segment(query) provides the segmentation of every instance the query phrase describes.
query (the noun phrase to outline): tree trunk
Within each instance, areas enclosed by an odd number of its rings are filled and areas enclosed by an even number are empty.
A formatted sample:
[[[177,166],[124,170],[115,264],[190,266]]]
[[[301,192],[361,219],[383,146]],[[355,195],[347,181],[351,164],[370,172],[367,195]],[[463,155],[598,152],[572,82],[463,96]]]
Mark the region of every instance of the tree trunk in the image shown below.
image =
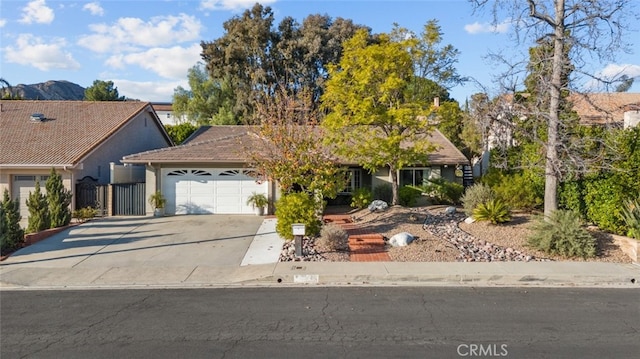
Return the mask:
[[[390,171],[392,182],[392,201],[391,205],[393,206],[399,204],[399,187],[397,170],[393,167],[395,166],[390,166]]]
[[[544,216],[548,218],[549,215],[558,208],[558,200],[557,193],[558,189],[559,175],[556,164],[558,159],[557,146],[558,140],[559,118],[559,108],[562,85],[562,71],[564,64],[564,44],[565,28],[564,24],[565,12],[565,5],[564,0],[557,0],[555,12],[554,47],[550,93],[547,148],[545,172]]]

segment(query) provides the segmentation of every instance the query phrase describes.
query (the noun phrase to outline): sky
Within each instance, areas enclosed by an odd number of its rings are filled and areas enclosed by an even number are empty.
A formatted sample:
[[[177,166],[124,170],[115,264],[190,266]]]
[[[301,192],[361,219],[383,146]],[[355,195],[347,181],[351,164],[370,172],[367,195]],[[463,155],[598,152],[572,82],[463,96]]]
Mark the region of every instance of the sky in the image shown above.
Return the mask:
[[[79,1],[67,0],[1,0],[0,5],[0,76],[12,85],[41,83],[50,80],[66,80],[84,87],[91,86],[94,80],[113,81],[121,96],[151,102],[170,102],[177,86],[188,88],[187,70],[202,61],[200,41],[212,41],[224,35],[223,23],[253,6],[256,0],[126,0]],[[436,19],[441,27],[444,44],[451,44],[461,52],[456,66],[459,73],[473,80],[450,89],[451,96],[461,102],[478,92],[498,93],[499,87],[497,78],[505,68],[489,59],[489,53],[502,53],[508,58],[522,58],[531,44],[515,44],[513,36],[513,23],[506,16],[493,25],[489,12],[475,12],[467,0],[414,0],[410,1],[372,0],[265,0],[260,2],[274,10],[276,26],[284,16],[290,16],[300,22],[309,14],[326,14],[333,18],[342,17],[371,28],[373,33],[389,32],[395,23],[419,34],[428,20]],[[593,73],[609,76],[625,74],[638,78],[630,92],[640,92],[640,32],[632,31],[625,36],[634,53],[620,53],[613,62],[588,63]]]

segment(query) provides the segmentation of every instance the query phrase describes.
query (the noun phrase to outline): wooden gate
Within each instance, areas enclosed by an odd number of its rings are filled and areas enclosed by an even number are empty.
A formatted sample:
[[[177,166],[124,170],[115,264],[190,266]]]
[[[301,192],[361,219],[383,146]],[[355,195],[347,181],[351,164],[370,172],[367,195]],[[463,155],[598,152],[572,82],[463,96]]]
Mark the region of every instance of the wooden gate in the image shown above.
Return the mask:
[[[89,207],[95,208],[97,212],[96,216],[106,216],[108,207],[108,185],[104,185],[98,184],[97,179],[87,176],[79,180],[76,186],[76,209],[79,209]]]
[[[145,183],[119,183],[117,184],[112,184],[112,215],[145,215],[146,210],[145,191]]]

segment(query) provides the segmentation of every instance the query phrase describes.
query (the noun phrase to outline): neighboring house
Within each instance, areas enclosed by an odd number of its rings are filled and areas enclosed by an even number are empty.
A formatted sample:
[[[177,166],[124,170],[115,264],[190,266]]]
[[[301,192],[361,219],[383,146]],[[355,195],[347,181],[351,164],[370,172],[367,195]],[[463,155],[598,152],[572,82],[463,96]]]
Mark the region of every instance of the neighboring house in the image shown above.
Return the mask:
[[[265,194],[273,201],[277,200],[279,194],[276,186],[273,182],[257,180],[255,171],[249,167],[249,158],[246,149],[257,142],[256,128],[248,126],[204,126],[197,130],[183,145],[125,156],[121,162],[129,164],[143,164],[147,166],[147,196],[157,190],[161,191],[167,200],[166,214],[212,213],[243,214],[255,213],[245,200],[254,192]],[[452,181],[462,182],[462,167],[469,164],[467,158],[448,140],[437,130],[430,135],[433,143],[439,146],[439,150],[429,155],[429,165],[404,169],[400,171],[400,185],[414,184],[419,185],[429,178],[442,177]],[[388,169],[381,169],[375,173],[370,174],[359,166],[346,163],[351,173],[350,180],[345,193],[361,187],[372,189],[379,184],[390,183],[391,179]],[[153,212],[148,206],[147,213]]]
[[[173,107],[172,103],[168,102],[152,102],[151,105],[159,118],[163,125],[175,125],[183,123],[187,121],[186,114],[181,117],[176,116],[173,111]]]
[[[572,94],[569,99],[573,104],[574,109],[580,117],[580,123],[586,125],[613,125],[619,127],[628,128],[640,125],[640,93],[592,93],[590,94]]]
[[[14,100],[0,102],[0,193],[8,188],[13,198],[19,198],[21,214],[24,220],[29,214],[25,202],[29,192],[33,191],[38,180],[44,192],[44,185],[52,167],[61,174],[64,186],[76,196],[76,185],[84,178],[92,178],[96,183],[105,184],[110,182],[110,163],[117,162],[125,155],[173,145],[152,108],[149,102],[125,101],[92,102],[88,101],[44,101]],[[76,208],[74,199],[71,208]]]

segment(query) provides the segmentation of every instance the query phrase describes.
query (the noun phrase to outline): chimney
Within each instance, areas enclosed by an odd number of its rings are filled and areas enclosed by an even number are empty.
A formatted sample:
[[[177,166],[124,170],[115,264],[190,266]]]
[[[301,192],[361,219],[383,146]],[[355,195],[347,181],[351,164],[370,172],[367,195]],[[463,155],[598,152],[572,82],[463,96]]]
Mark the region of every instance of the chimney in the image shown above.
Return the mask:
[[[440,97],[435,97],[433,101],[434,101],[433,105],[435,108],[439,108],[440,103],[439,98]]]

